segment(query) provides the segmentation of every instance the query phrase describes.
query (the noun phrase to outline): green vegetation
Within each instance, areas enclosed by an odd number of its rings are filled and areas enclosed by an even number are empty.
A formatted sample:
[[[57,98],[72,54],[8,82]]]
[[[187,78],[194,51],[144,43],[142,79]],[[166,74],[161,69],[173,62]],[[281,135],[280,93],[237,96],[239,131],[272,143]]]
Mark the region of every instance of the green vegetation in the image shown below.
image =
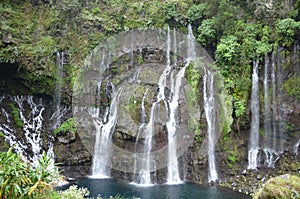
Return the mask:
[[[70,118],[68,119],[59,126],[61,127],[56,128],[54,131],[54,135],[56,136],[60,133],[64,133],[62,134],[69,132],[76,132],[75,122],[74,118]]]
[[[189,106],[193,106],[197,101],[198,96],[199,98],[202,97],[198,95],[200,95],[198,92],[199,88],[199,84],[201,76],[200,70],[195,68],[196,67],[192,64],[189,64],[189,65],[186,70],[186,77],[188,81],[189,87],[188,95],[187,98],[187,102]],[[193,64],[197,64],[197,61],[196,63]]]
[[[42,157],[38,162],[38,165],[34,168],[29,164],[22,161],[19,155],[12,152],[12,147],[6,152],[0,152],[0,160],[1,164],[0,171],[0,185],[1,183],[0,192],[0,198],[6,199],[27,198],[35,198],[39,194],[43,193],[46,190],[52,190],[51,182],[59,177],[57,168],[52,165],[52,160],[47,157],[45,153]]]
[[[9,103],[9,106],[11,110],[11,113],[15,123],[16,123],[16,125],[18,128],[22,128],[23,126],[24,125],[22,119],[21,121],[20,113],[16,106],[12,103]]]
[[[227,155],[227,166],[228,164],[229,168],[232,168],[234,164],[238,162],[239,160],[237,156],[238,156],[237,152],[235,151],[226,151]]]
[[[290,199],[294,199],[299,198],[300,192],[300,177],[295,175],[292,175],[287,174],[280,176],[271,179],[263,185],[263,187],[255,193],[253,199],[263,199],[272,198],[285,199],[289,198]]]
[[[284,83],[283,87],[290,96],[294,96],[297,97],[298,100],[300,100],[300,77],[299,77],[295,75],[294,76],[290,78]]]
[[[139,54],[138,57],[137,64],[140,65],[144,62],[142,55]]]
[[[47,157],[46,153],[38,160],[38,164],[34,167],[28,163],[22,161],[19,155],[14,154],[11,147],[7,152],[0,152],[0,160],[1,164],[0,169],[0,199],[42,199],[40,198],[48,199],[81,199],[85,198],[89,195],[89,191],[85,188],[79,188],[76,186],[70,186],[67,190],[61,191],[55,191],[54,186],[56,185],[57,181],[62,180],[63,176],[59,175],[58,167],[54,165],[51,158]],[[124,197],[118,196],[110,197],[110,199],[121,199]],[[103,199],[100,196],[96,199]]]

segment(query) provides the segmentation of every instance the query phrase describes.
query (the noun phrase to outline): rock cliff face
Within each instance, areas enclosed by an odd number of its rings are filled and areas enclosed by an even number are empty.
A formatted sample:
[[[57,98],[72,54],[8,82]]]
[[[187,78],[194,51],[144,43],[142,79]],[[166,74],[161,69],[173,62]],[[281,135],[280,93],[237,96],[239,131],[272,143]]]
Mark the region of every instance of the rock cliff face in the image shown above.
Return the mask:
[[[210,58],[203,48],[197,45],[193,39],[188,36],[175,32],[171,34],[155,30],[150,31],[122,33],[109,40],[104,49],[100,44],[86,60],[85,68],[74,87],[73,106],[79,125],[79,135],[91,153],[96,153],[93,140],[97,140],[92,129],[99,128],[101,135],[107,128],[107,124],[112,122],[110,139],[105,142],[112,142],[112,153],[111,162],[108,166],[113,168],[112,175],[120,179],[124,177],[128,180],[134,181],[132,173],[145,169],[144,161],[140,161],[136,154],[143,154],[156,163],[149,166],[152,179],[156,182],[165,182],[170,150],[175,152],[176,157],[181,157],[179,163],[181,179],[190,180],[208,178],[204,173],[193,175],[185,175],[187,169],[191,171],[198,169],[192,166],[206,164],[206,157],[209,147],[207,118],[205,114],[204,99],[207,95],[211,95],[214,100],[210,102],[211,111],[215,116],[212,121],[217,139],[224,132],[228,133],[231,118],[224,101],[222,82],[219,73],[215,72]],[[204,82],[209,70],[215,81],[211,83]],[[192,143],[195,136],[198,140],[192,151],[185,153]],[[194,153],[200,155],[193,161],[188,161],[188,157],[193,157]],[[174,147],[169,134],[174,130]],[[118,109],[116,118],[112,119],[114,109]],[[91,121],[90,125],[85,122],[86,118]],[[112,106],[116,99],[117,105]],[[97,125],[93,128],[90,126]]]
[[[246,193],[251,193],[257,189],[265,180],[271,177],[289,172],[298,172],[300,167],[299,160],[299,127],[300,122],[299,107],[299,102],[297,98],[288,95],[287,91],[281,89],[277,85],[279,94],[275,96],[281,99],[280,104],[276,99],[276,103],[279,108],[278,114],[285,116],[279,121],[279,115],[275,118],[273,122],[278,130],[275,135],[276,143],[282,143],[284,147],[282,151],[274,151],[273,156],[274,165],[268,167],[264,143],[268,139],[263,131],[264,127],[264,107],[261,111],[260,122],[261,135],[260,137],[259,166],[256,171],[251,170],[247,170],[248,158],[249,129],[243,129],[237,134],[228,134],[224,133],[219,137],[216,149],[216,160],[221,185]],[[118,112],[119,116],[112,138],[117,147],[133,152],[136,150],[142,150],[143,140],[137,141],[142,115],[142,106],[143,102],[146,113],[145,120],[149,120],[149,112],[156,95],[158,89],[157,82],[162,71],[166,63],[165,51],[161,49],[144,48],[140,52],[134,51],[135,56],[131,59],[129,54],[123,54],[119,60],[114,62],[113,67],[107,69],[104,73],[111,75],[106,75],[105,81],[115,82],[115,85],[126,85],[123,90],[119,100],[121,105]],[[201,97],[198,100],[199,107],[198,112],[199,117],[200,131],[192,143],[179,159],[180,174],[182,179],[189,180],[201,183],[207,183],[208,162],[206,153],[200,149],[205,145],[207,133],[206,128],[206,118],[204,117],[203,98]],[[161,111],[157,116],[159,119],[155,125],[156,133],[153,144],[153,150],[160,148],[166,144],[167,133],[165,123],[164,107],[162,103]],[[297,74],[297,62],[292,61],[288,67],[280,69],[283,76],[280,84],[284,86],[288,82],[290,78]],[[128,181],[133,181],[134,177],[130,171],[125,172],[117,169],[113,169],[111,175],[116,178]],[[152,174],[159,183],[165,182],[167,167],[159,169]],[[260,78],[260,88],[261,98],[260,103],[263,108],[264,105],[263,94],[264,92],[263,79],[264,74],[263,69],[263,63],[261,63]],[[188,114],[189,108],[182,105],[180,111],[182,120],[190,116]],[[118,161],[113,163],[126,166],[134,164],[129,159],[124,162]],[[199,81],[197,85],[197,92],[201,95],[203,86],[203,82]],[[179,58],[176,71],[184,66],[184,60]],[[187,77],[183,84],[183,89],[188,89],[190,85]],[[180,104],[189,102],[183,96],[180,100]],[[166,97],[170,95],[170,88],[165,88]],[[126,60],[134,60],[131,65],[127,65]],[[186,128],[180,131],[186,134]],[[200,81],[204,77],[200,75]],[[280,62],[284,63],[285,58]],[[201,70],[198,73],[203,74]],[[148,99],[143,100],[144,97]],[[277,68],[279,69],[280,63]]]

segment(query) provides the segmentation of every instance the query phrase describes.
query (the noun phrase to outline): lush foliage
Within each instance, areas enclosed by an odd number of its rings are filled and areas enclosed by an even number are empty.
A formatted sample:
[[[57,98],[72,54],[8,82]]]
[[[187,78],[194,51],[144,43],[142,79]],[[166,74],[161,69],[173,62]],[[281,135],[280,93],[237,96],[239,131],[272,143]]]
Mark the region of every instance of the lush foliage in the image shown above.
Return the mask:
[[[290,78],[285,82],[283,86],[286,91],[290,96],[295,96],[299,101],[300,99],[300,77],[295,75],[294,76]]]
[[[0,193],[0,198],[6,199],[27,198],[34,198],[38,195],[42,193],[46,190],[51,190],[52,188],[50,183],[58,177],[58,170],[53,164],[52,160],[44,154],[42,158],[38,160],[38,165],[34,168],[28,163],[22,161],[19,155],[14,154],[11,147],[7,152],[0,152],[0,160],[1,164],[0,171],[0,182],[1,186]]]
[[[38,164],[34,166],[21,160],[21,157],[13,152],[11,147],[7,152],[0,152],[0,160],[1,164],[0,169],[0,199],[16,199],[20,198],[25,199],[39,199],[43,198],[48,199],[81,199],[85,198],[89,195],[89,191],[85,188],[79,188],[75,185],[71,186],[66,190],[62,191],[55,191],[53,186],[55,186],[57,180],[61,180],[62,176],[59,175],[58,168],[53,164],[53,160],[45,154],[38,160]],[[121,199],[124,197],[116,196],[114,197],[110,197],[110,199]],[[103,199],[100,196],[96,199]]]

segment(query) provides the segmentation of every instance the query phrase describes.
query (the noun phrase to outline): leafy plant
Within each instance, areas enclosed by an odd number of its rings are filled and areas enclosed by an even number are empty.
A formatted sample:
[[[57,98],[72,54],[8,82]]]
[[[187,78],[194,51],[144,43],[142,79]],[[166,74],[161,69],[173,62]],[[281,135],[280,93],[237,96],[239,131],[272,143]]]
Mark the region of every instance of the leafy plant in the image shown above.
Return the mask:
[[[237,155],[238,155],[236,151],[229,151],[225,152],[227,153],[227,161],[228,161],[227,163],[230,169],[231,168],[232,168],[235,163],[238,162],[238,158]]]
[[[202,21],[201,25],[197,29],[199,33],[197,37],[197,41],[198,41],[203,45],[205,46],[209,44],[214,44],[216,39],[217,33],[216,26],[216,22],[217,22],[215,18],[210,18],[212,19],[207,19]]]
[[[0,160],[1,164],[0,169],[0,185],[1,183],[0,192],[0,198],[3,199],[29,198],[34,198],[36,194],[43,192],[45,190],[50,190],[53,188],[50,184],[53,180],[57,179],[58,175],[58,170],[53,164],[52,160],[44,153],[43,157],[38,161],[38,165],[34,168],[28,163],[21,161],[20,155],[14,154],[11,147],[7,152],[0,152]]]
[[[138,57],[137,64],[140,65],[144,62],[143,58],[141,54],[139,54]]]
[[[294,40],[295,33],[300,30],[300,22],[290,18],[285,18],[287,19],[278,20],[275,25],[275,30],[277,34],[277,40],[283,43],[282,44],[282,45],[286,45],[288,46],[292,44]]]
[[[165,5],[163,8],[165,21],[166,19],[167,21],[170,20],[174,19],[176,16],[176,6],[174,2],[169,2],[166,4]]]
[[[59,126],[61,127],[56,128],[54,131],[54,135],[56,136],[60,133],[75,132],[76,132],[75,122],[74,118],[70,118],[64,122]]]

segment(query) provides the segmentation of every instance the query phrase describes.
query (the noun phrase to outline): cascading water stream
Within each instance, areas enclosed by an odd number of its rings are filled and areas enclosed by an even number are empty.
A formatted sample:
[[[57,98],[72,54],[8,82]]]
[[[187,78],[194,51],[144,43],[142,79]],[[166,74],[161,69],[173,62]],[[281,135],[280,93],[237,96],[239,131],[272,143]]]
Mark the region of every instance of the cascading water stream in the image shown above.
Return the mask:
[[[196,51],[195,46],[196,40],[193,34],[193,32],[191,24],[189,24],[188,27],[188,31],[187,40],[188,44],[187,55],[187,59],[190,60],[195,59],[196,57]]]
[[[42,115],[45,109],[40,99],[39,103],[34,102],[33,96],[15,96],[9,98],[13,103],[10,104],[16,104],[15,108],[19,111],[20,121],[23,124],[17,130],[13,126],[13,122],[4,108],[1,108],[2,116],[5,116],[6,123],[0,125],[0,130],[5,136],[6,141],[13,147],[16,152],[20,154],[22,159],[25,161],[31,162],[34,166],[38,164],[38,159],[41,157],[44,150],[42,146],[44,145],[43,142],[47,141],[47,150],[46,152],[49,157],[53,158],[53,151],[52,136],[48,135],[48,140],[43,140],[41,136],[43,129],[43,123],[44,119]],[[29,107],[29,112],[27,111]]]
[[[277,94],[277,98],[276,98],[278,106],[277,107],[277,121],[278,125],[277,132],[277,137],[279,137],[279,142],[278,140],[276,148],[276,153],[279,154],[283,153],[284,149],[283,141],[284,133],[284,114],[285,114],[283,110],[284,99],[283,88],[284,76],[284,72],[282,64],[284,64],[285,60],[284,54],[280,52],[284,49],[278,47],[277,51],[276,70],[277,75],[276,73]]]
[[[269,95],[269,67],[270,63],[269,62],[269,58],[267,54],[265,55],[264,74],[264,79],[263,83],[264,89],[264,130],[265,134],[264,143],[264,147],[263,151],[265,155],[265,165],[268,167],[273,167],[274,160],[273,149],[273,144],[271,138],[272,138],[271,115],[271,107]]]
[[[167,61],[166,66],[159,78],[158,85],[158,92],[156,101],[152,104],[149,116],[149,120],[147,124],[143,123],[144,120],[142,118],[142,123],[140,127],[140,131],[138,135],[137,140],[138,142],[140,134],[145,135],[144,146],[144,155],[142,164],[142,168],[139,172],[135,169],[136,174],[137,172],[139,176],[135,179],[135,183],[141,185],[146,186],[154,184],[151,179],[151,173],[150,169],[154,164],[151,160],[152,138],[154,134],[154,123],[156,115],[156,111],[160,103],[163,102],[166,113],[168,115],[166,123],[168,134],[168,149],[167,156],[168,160],[167,175],[167,184],[177,184],[182,183],[180,178],[178,165],[177,154],[177,139],[176,141],[177,118],[176,120],[177,115],[178,103],[180,94],[180,90],[183,78],[187,67],[191,58],[195,57],[194,52],[194,47],[192,43],[195,42],[192,34],[191,27],[189,27],[188,44],[188,60],[184,67],[183,66],[180,70],[176,75],[176,71],[172,69],[170,58],[172,44],[170,30],[168,27],[167,36],[167,44],[166,55]],[[174,31],[173,38],[173,53],[177,51],[176,40],[176,34]],[[167,86],[167,82],[169,82],[170,94],[168,99],[165,94],[165,89],[168,85]],[[142,111],[144,110],[144,103],[142,102]],[[173,64],[176,64],[176,58]],[[138,163],[135,162],[136,167]],[[142,112],[142,116],[145,114]],[[144,97],[143,98],[143,102],[144,102]]]
[[[106,93],[110,96],[111,102],[109,106],[105,108],[105,111],[102,118],[100,118],[100,108],[98,107],[93,108],[89,108],[89,113],[93,119],[93,123],[96,129],[96,138],[94,148],[94,152],[92,168],[92,178],[106,178],[110,177],[110,165],[112,153],[113,152],[111,136],[113,132],[115,127],[118,109],[118,101],[121,90],[115,91],[114,85],[109,82],[106,86]],[[101,83],[98,83],[97,91],[99,95],[101,88]]]
[[[178,104],[180,93],[180,89],[182,84],[182,80],[184,77],[186,69],[189,65],[191,59],[195,58],[195,49],[194,45],[195,39],[193,35],[191,24],[188,27],[188,32],[187,39],[188,43],[187,56],[187,62],[183,68],[177,73],[175,80],[174,79],[174,72],[172,71],[170,78],[171,86],[170,97],[168,101],[169,107],[169,120],[167,121],[168,139],[168,155],[167,184],[177,184],[182,183],[180,178],[178,164],[176,148],[177,149],[176,131],[177,127],[176,115],[179,104]],[[168,27],[168,36],[167,59],[167,68],[170,64],[170,48],[171,44],[169,43],[170,37],[170,31]],[[176,35],[174,31],[173,41],[174,45],[174,53],[178,52],[177,51],[176,42]],[[176,62],[173,63],[176,64]]]
[[[176,151],[177,147],[176,132],[176,113],[178,105],[179,93],[181,85],[181,81],[184,75],[185,71],[186,68],[188,64],[186,64],[177,74],[175,82],[173,77],[174,75],[173,70],[170,77],[171,79],[171,84],[170,99],[168,100],[169,108],[169,119],[166,124],[168,132],[168,158],[167,179],[167,184],[176,184],[181,183],[181,180],[179,175],[178,166],[177,155]],[[168,27],[167,38],[168,38],[167,53],[167,68],[171,67],[170,66],[170,50],[171,44],[170,31]],[[172,41],[176,44],[176,40]],[[176,39],[177,38],[175,36],[174,39]]]
[[[272,139],[273,147],[274,148],[276,148],[276,126],[277,110],[276,93],[276,71],[275,58],[275,54],[273,51],[272,56],[271,73],[272,91],[272,114],[273,112],[272,117],[272,135],[273,141]]]
[[[265,166],[273,168],[275,167],[275,163],[278,159],[277,146],[276,138],[277,130],[276,124],[277,112],[277,102],[276,97],[277,99],[276,86],[276,74],[274,53],[272,53],[271,63],[270,65],[270,60],[268,55],[265,56],[264,75],[264,83],[263,81],[264,89],[264,133],[265,131],[264,146],[263,150],[265,157]],[[271,70],[271,75],[269,75],[269,68],[271,65],[270,72]],[[271,86],[268,85],[271,80]],[[270,91],[272,91],[271,95],[270,97]],[[271,78],[268,77],[271,76]]]
[[[55,90],[54,103],[54,104],[56,111],[52,114],[51,118],[52,122],[53,120],[51,129],[53,130],[57,128],[61,125],[62,119],[62,118],[69,110],[69,108],[65,106],[62,106],[61,99],[62,90],[63,82],[63,68],[66,63],[65,58],[65,53],[63,52],[57,52],[57,58],[56,62],[57,70],[57,75],[56,73],[57,78]]]
[[[135,184],[141,185],[144,186],[151,186],[152,184],[150,172],[149,173],[150,167],[150,160],[149,153],[150,155],[152,144],[151,146],[152,140],[152,136],[150,136],[146,135],[144,151],[143,152],[144,157],[142,159],[142,168],[146,168],[139,171],[137,171],[137,161],[136,156],[138,144],[138,142],[141,133],[145,132],[146,126],[146,119],[145,104],[145,100],[147,95],[148,89],[147,89],[144,94],[142,99],[141,110],[141,124],[139,128],[139,132],[136,139],[135,148],[135,160],[134,165],[135,163],[134,169],[135,167],[134,173],[139,175],[135,177],[136,181]]]
[[[216,92],[213,88],[221,82],[219,78],[214,78],[219,74],[209,69],[212,60],[203,48],[196,44],[191,25],[188,26],[188,36],[169,29],[165,32],[158,30],[125,32],[119,35],[118,39],[109,40],[105,42],[106,48],[101,45],[97,46],[85,61],[85,67],[74,91],[77,101],[73,101],[74,112],[80,105],[94,107],[96,93],[88,89],[90,85],[94,85],[99,81],[105,82],[112,81],[117,88],[124,86],[119,102],[119,117],[115,121],[116,129],[113,135],[113,140],[116,141],[110,165],[114,172],[119,170],[128,180],[127,173],[133,173],[132,180],[134,184],[145,186],[152,185],[156,183],[177,184],[181,183],[182,169],[183,162],[179,162],[177,158],[190,153],[185,153],[194,139],[195,132],[200,132],[199,122],[203,116],[203,110],[200,106],[203,101],[196,94],[203,79],[200,74],[204,74],[205,68],[210,72],[206,74],[207,98],[215,97],[212,104],[208,103],[208,107],[213,111],[212,116],[226,110],[222,107],[223,97],[220,92]],[[212,144],[208,147],[208,134],[206,135],[199,151],[202,157],[206,156],[209,148],[213,152],[218,135],[222,130],[222,122],[228,118],[216,118],[207,120],[210,124],[209,130],[214,134],[210,136]],[[87,133],[83,133],[85,139],[93,133],[96,124],[84,125],[87,116],[90,122],[90,114],[79,110],[75,116],[82,127],[87,127]],[[91,118],[101,117],[94,122],[98,124],[98,132],[102,131],[104,123],[101,118],[104,113],[104,108],[102,104],[98,114]],[[111,60],[114,60],[109,64],[101,64],[104,58],[100,53],[109,49],[111,53]],[[218,178],[216,172],[211,172],[210,179],[214,180]],[[210,170],[217,170],[213,157],[212,166]],[[96,147],[88,146],[88,150],[93,153]],[[186,165],[186,170],[190,172],[190,165]],[[100,99],[108,105],[106,99]],[[189,74],[185,74],[188,69]],[[122,150],[125,148],[130,150]]]
[[[258,164],[258,160],[259,144],[259,88],[258,69],[259,61],[257,60],[253,62],[252,87],[251,100],[251,115],[252,113],[251,120],[251,124],[250,139],[248,155],[248,169],[257,169]]]
[[[209,168],[208,173],[208,181],[210,182],[214,182],[218,179],[217,168],[216,170],[215,159],[215,138],[216,124],[215,117],[216,119],[215,108],[214,86],[214,77],[212,73],[207,69],[205,67],[204,72],[205,70],[204,78],[203,82],[204,82],[203,90],[204,100],[204,106],[207,123],[208,147],[208,164]]]
[[[138,172],[139,174],[138,178],[136,180],[138,185],[148,186],[153,184],[151,178],[151,172],[150,170],[152,162],[150,160],[152,145],[152,138],[154,134],[154,123],[155,111],[157,107],[158,104],[163,100],[166,110],[168,110],[168,105],[166,100],[165,99],[165,95],[164,91],[167,84],[167,78],[170,73],[171,69],[170,62],[170,44],[171,46],[170,31],[168,27],[167,49],[167,65],[159,79],[158,84],[159,89],[158,90],[157,99],[152,105],[148,123],[147,124],[147,125],[142,124],[143,126],[144,127],[140,128],[145,136],[145,140],[144,145],[145,143],[144,151],[143,155],[144,154],[142,166],[142,169]]]
[[[271,58],[266,54],[265,58],[263,83],[264,93],[263,97],[264,101],[263,111],[264,125],[264,130],[263,145],[260,147],[259,144],[259,104],[258,81],[257,67],[258,61],[254,62],[253,70],[252,83],[251,108],[252,116],[250,138],[250,143],[248,156],[249,160],[248,169],[256,169],[258,165],[259,161],[263,161],[266,167],[275,168],[275,164],[279,159],[284,149],[284,124],[286,116],[284,114],[284,95],[282,88],[284,78],[283,77],[284,74],[282,64],[285,60],[281,52],[281,47],[277,50],[272,52]],[[261,148],[262,154],[264,156],[258,157],[259,148]]]

